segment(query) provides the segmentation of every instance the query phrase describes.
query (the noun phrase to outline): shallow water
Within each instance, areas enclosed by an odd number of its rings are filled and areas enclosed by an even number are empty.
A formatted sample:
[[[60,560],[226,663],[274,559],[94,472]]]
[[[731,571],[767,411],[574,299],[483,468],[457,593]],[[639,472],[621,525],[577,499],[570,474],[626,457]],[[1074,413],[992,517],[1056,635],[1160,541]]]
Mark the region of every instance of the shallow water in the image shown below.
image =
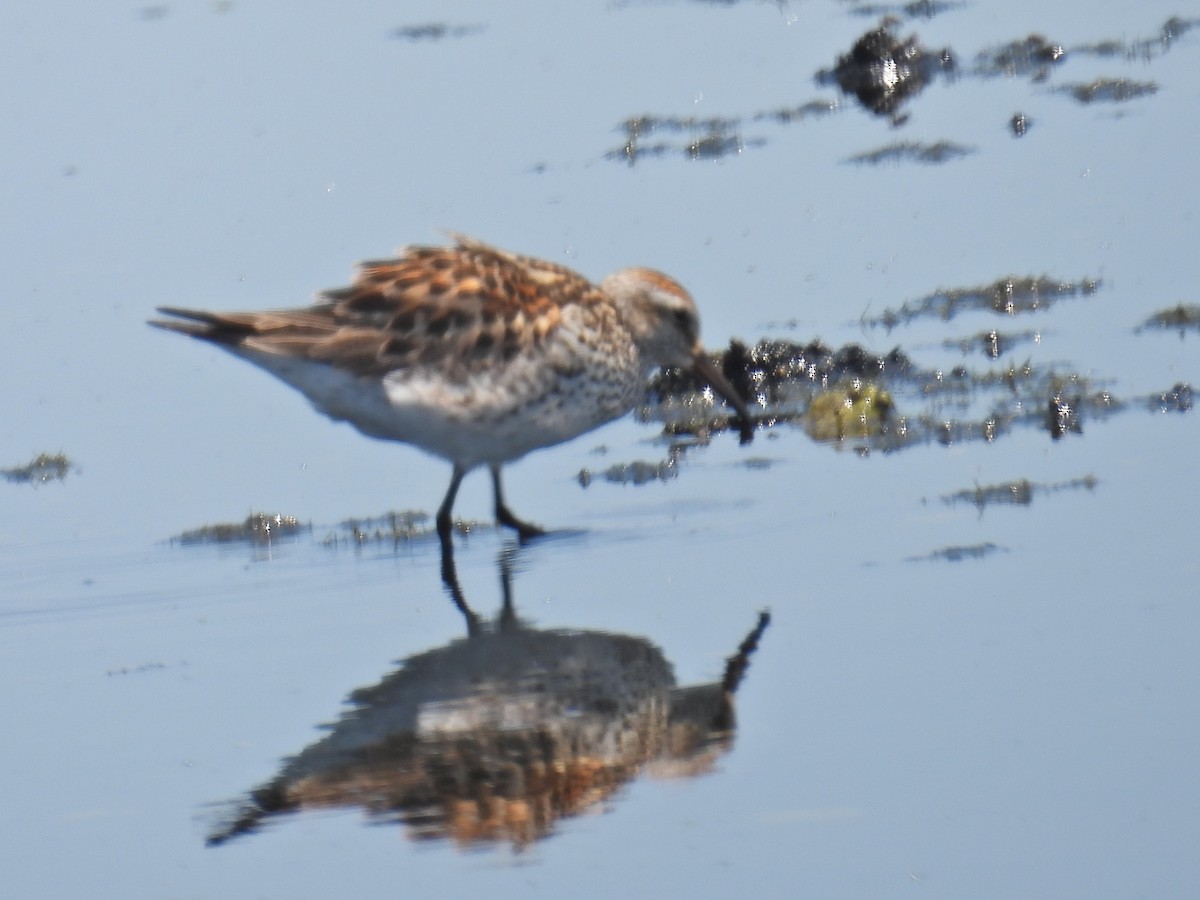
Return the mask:
[[[0,650],[6,730],[0,788],[12,824],[0,860],[14,896],[154,897],[610,894],[886,896],[917,888],[933,896],[1187,896],[1200,875],[1190,837],[1197,802],[1195,474],[1196,414],[1162,397],[1200,372],[1195,327],[1143,327],[1157,313],[1196,302],[1194,156],[1200,28],[1156,38],[1178,8],[1162,4],[970,4],[903,21],[894,32],[957,59],[894,114],[877,116],[816,78],[880,20],[845,4],[668,3],[456,5],[367,3],[315,9],[241,2],[111,9],[91,4],[23,5],[0,28],[0,93],[14,139],[4,144],[4,427],[0,436]],[[435,238],[448,227],[601,275],[628,263],[661,267],[694,291],[712,348],[769,338],[905,354],[922,377],[884,383],[908,423],[1012,421],[992,440],[958,427],[919,441],[813,442],[790,407],[745,448],[724,432],[642,484],[578,474],[672,457],[658,426],[629,419],[508,468],[505,488],[517,512],[561,531],[521,549],[488,527],[461,537],[456,557],[466,602],[484,617],[501,609],[500,557],[512,556],[515,611],[541,629],[621,635],[659,647],[679,684],[713,683],[764,607],[773,615],[736,697],[737,733],[706,774],[666,774],[650,764],[525,847],[415,840],[410,826],[370,823],[358,808],[299,812],[215,848],[204,842],[237,802],[321,736],[353,690],[379,682],[403,660],[464,637],[465,621],[442,586],[436,540],[356,539],[344,522],[436,506],[450,474],[445,464],[327,423],[284,387],[220,353],[144,327],[156,304],[236,309],[296,305],[316,289],[345,283],[352,261]],[[1040,276],[1097,288],[1029,311],[889,316],[945,292]],[[292,514],[305,528],[259,542],[185,543],[171,537],[260,512]],[[1053,65],[991,74],[979,59],[1036,32],[1067,49]],[[1107,411],[1088,403],[1056,440],[1045,411],[1054,374],[1072,402],[1104,389],[1123,403]],[[1034,371],[1026,390],[946,388],[957,369]],[[970,149],[933,165],[881,148],[942,142]],[[470,519],[490,513],[487,478],[466,480],[456,510]],[[657,120],[639,146],[663,149],[629,157],[629,120]],[[1154,92],[1071,91],[1100,80],[1156,86]],[[993,328],[1013,338],[995,360],[975,347]],[[64,453],[70,468],[31,466]]]

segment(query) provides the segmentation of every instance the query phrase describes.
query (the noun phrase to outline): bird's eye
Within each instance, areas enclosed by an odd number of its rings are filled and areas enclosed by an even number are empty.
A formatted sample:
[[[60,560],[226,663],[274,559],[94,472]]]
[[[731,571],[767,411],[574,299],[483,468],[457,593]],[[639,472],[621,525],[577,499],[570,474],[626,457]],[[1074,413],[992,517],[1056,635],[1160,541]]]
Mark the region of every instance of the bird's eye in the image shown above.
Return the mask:
[[[679,309],[674,312],[674,318],[677,325],[680,330],[686,332],[690,332],[692,325],[692,317],[689,311],[685,309]]]

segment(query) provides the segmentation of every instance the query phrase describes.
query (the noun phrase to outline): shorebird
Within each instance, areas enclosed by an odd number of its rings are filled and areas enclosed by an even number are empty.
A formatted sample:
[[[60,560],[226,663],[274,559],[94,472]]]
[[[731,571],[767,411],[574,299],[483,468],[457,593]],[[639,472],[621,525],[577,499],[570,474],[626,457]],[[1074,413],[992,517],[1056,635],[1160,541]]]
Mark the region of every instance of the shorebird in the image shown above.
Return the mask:
[[[452,478],[435,520],[443,548],[451,548],[452,508],[463,477],[477,466],[488,466],[493,480],[496,519],[525,539],[545,532],[513,514],[504,500],[500,467],[538,449],[566,441],[628,413],[641,398],[647,378],[660,367],[686,367],[705,380],[737,411],[743,444],[751,439],[753,426],[745,403],[702,349],[696,306],[687,291],[669,276],[647,268],[622,268],[596,285],[564,266],[502,250],[455,233],[453,246],[415,246],[402,249],[395,258],[360,263],[353,285],[320,293],[315,304],[295,309],[226,313],[167,307],[157,311],[173,320],[151,320],[149,324],[207,341],[264,369],[300,391],[321,412],[372,437],[411,444],[452,463]]]

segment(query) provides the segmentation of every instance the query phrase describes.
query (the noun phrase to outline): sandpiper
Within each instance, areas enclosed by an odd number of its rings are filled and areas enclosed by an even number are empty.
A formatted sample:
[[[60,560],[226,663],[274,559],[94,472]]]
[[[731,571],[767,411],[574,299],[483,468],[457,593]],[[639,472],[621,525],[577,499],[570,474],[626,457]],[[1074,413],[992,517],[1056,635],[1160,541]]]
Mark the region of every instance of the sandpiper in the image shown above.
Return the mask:
[[[321,293],[314,305],[298,309],[221,313],[161,306],[158,311],[176,320],[152,320],[149,324],[208,341],[270,372],[305,395],[317,409],[334,420],[346,421],[368,436],[411,444],[453,463],[452,478],[435,520],[443,547],[450,547],[453,503],[464,475],[484,464],[492,471],[496,519],[525,538],[544,533],[541,528],[516,517],[504,503],[500,467],[534,450],[568,440],[628,413],[641,398],[646,379],[660,367],[684,367],[706,380],[738,412],[743,443],[752,437],[752,421],[743,401],[702,349],[696,305],[685,289],[666,275],[644,267],[618,270],[597,285],[562,265],[514,254],[455,233],[455,245],[403,248],[396,258],[361,263],[352,286]]]

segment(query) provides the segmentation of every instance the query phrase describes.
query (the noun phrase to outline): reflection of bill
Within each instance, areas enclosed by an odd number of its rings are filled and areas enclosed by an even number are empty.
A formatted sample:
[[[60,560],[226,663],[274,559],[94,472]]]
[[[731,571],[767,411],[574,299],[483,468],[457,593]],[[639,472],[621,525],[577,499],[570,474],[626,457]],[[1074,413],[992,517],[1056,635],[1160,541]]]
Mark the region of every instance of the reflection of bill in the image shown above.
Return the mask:
[[[274,779],[249,794],[230,820],[207,838],[212,845],[255,830],[276,816],[309,808],[361,807],[374,821],[403,823],[414,838],[451,838],[461,845],[504,842],[520,847],[549,834],[558,819],[576,814],[604,799],[648,767],[658,774],[691,775],[705,772],[731,745],[734,729],[733,696],[770,617],[766,612],[727,663],[722,682],[676,688],[671,666],[658,648],[643,638],[599,632],[531,629],[516,619],[508,594],[505,571],[506,603],[496,622],[485,624],[468,611],[468,637],[411,657],[377,684],[351,693],[351,707],[326,736],[288,761]]]

